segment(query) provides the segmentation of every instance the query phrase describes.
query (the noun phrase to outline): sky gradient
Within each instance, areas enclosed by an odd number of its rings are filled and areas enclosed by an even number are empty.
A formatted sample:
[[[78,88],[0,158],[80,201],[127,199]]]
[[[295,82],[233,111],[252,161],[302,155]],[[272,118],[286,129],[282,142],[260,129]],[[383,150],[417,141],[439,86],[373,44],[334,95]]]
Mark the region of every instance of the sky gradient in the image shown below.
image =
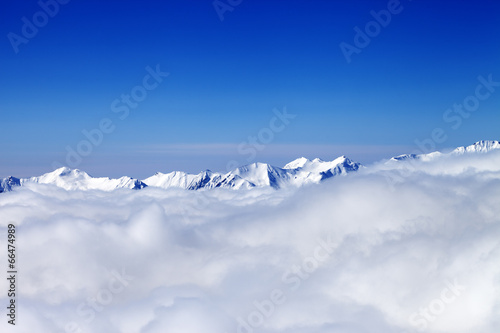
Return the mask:
[[[182,170],[196,173],[207,168],[223,172],[231,160],[240,165],[258,161],[282,165],[298,157],[331,159],[343,154],[363,163],[419,149],[417,142],[431,140],[436,149],[467,145],[482,139],[499,139],[500,88],[493,84],[485,88],[484,80],[500,81],[500,3],[496,1],[390,1],[220,1],[226,9],[221,18],[212,1],[73,1],[63,4],[41,0],[42,6],[37,1],[9,2],[0,15],[1,42],[0,47],[0,111],[2,116],[0,177],[12,176],[25,177],[51,171],[56,164],[66,164],[68,147],[76,151],[82,140],[88,140],[82,132],[100,128],[101,121],[108,119],[112,128],[91,146],[91,152],[73,165],[95,176],[128,176],[144,178],[158,171]],[[377,30],[365,31],[377,12],[394,8],[389,21]],[[474,101],[479,85],[482,98],[472,112],[447,112],[454,105]],[[134,94],[142,98],[124,115],[124,96]],[[368,34],[369,42],[356,46],[356,27]],[[358,48],[347,60],[342,51],[341,42]],[[285,110],[296,117],[280,122],[272,119]],[[38,21],[37,33],[23,26]],[[155,78],[152,73],[158,69],[170,75]],[[38,14],[44,6],[52,10],[51,15]],[[433,139],[433,130],[441,129],[439,140]],[[252,145],[250,137],[257,138],[258,146]],[[255,154],[247,153],[253,147]]]

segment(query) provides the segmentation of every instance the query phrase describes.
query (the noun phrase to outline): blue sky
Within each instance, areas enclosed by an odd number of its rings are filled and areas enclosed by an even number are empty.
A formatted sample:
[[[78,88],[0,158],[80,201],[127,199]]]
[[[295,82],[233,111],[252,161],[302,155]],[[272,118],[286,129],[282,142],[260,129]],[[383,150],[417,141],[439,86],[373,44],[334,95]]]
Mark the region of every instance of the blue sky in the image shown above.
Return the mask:
[[[230,160],[240,164],[259,161],[280,165],[301,156],[330,159],[343,153],[363,163],[418,149],[415,140],[431,140],[437,149],[466,145],[482,139],[499,139],[500,87],[492,90],[466,118],[444,121],[443,116],[449,108],[475,94],[479,76],[500,82],[500,3],[496,1],[447,1],[401,0],[387,25],[371,32],[370,42],[347,60],[339,45],[345,43],[355,46],[355,26],[363,31],[374,18],[370,12],[379,12],[395,5],[394,1],[279,1],[221,0],[225,4],[238,4],[223,13],[222,22],[212,1],[73,1],[59,5],[58,12],[44,22],[38,1],[8,2],[0,15],[1,42],[0,47],[0,106],[2,123],[0,135],[0,176],[29,176],[51,171],[56,164],[66,164],[67,146],[74,150],[85,137],[81,131],[98,129],[101,119],[109,119],[114,127],[113,133],[104,133],[100,144],[91,146],[92,152],[73,165],[94,175],[145,177],[159,171],[183,170],[193,172],[205,169],[224,171]],[[158,66],[167,75],[123,120],[111,108],[112,102],[141,85],[149,67]],[[264,135],[278,109],[297,116],[256,150],[255,156],[238,152],[238,146],[250,149],[249,136]],[[33,24],[34,14],[40,26],[36,34],[28,38],[23,37],[23,17]],[[433,141],[431,132],[438,127],[447,138]],[[13,34],[25,39],[26,43],[11,43]]]

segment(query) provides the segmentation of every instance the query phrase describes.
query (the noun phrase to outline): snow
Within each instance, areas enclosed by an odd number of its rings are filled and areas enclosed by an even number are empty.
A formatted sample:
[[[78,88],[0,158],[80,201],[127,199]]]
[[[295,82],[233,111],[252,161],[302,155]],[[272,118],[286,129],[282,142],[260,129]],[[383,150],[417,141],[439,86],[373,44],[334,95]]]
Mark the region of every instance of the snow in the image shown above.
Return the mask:
[[[419,160],[425,162],[429,162],[443,157],[450,156],[467,154],[486,153],[500,148],[500,142],[492,140],[483,140],[475,143],[466,147],[458,147],[449,153],[444,153],[437,151],[425,154],[405,154],[393,157],[385,163],[392,163],[400,161],[415,160]]]
[[[289,187],[299,187],[309,184],[318,184],[326,179],[356,171],[360,168],[361,164],[355,162],[343,155],[331,161],[324,161],[318,158],[311,160],[301,157],[290,162],[282,168],[259,162],[242,166],[225,174],[205,170],[196,175],[180,171],[165,173],[158,172],[152,176],[141,181],[127,176],[116,179],[111,179],[107,177],[93,177],[81,170],[62,167],[46,174],[36,177],[18,179],[14,177],[5,178],[0,180],[0,192],[12,191],[12,187],[35,183],[42,184],[51,184],[67,190],[93,190],[112,191],[119,188],[134,189],[141,189],[147,186],[166,189],[175,188],[193,190],[221,188],[238,189],[250,189],[258,187],[264,187],[278,189]],[[469,154],[486,153],[500,148],[500,142],[483,140],[466,147],[458,147],[450,153],[444,154],[438,151],[426,154],[405,154],[394,157],[384,162],[388,165],[400,163],[411,160],[418,160],[422,162],[429,162],[442,157]]]
[[[130,333],[183,332],[189,333],[252,332],[281,333],[382,332],[386,333],[419,332],[412,317],[423,321],[423,315],[447,308],[428,323],[426,332],[481,333],[498,333],[500,235],[500,150],[485,153],[443,154],[431,161],[412,160],[395,162],[383,169],[370,165],[347,177],[339,176],[319,186],[274,190],[269,186],[240,191],[224,189],[194,191],[148,187],[139,191],[67,191],[54,185],[33,184],[0,196],[0,209],[5,226],[12,221],[19,226],[22,276],[19,280],[21,332],[51,333],[62,332],[72,323],[83,332],[103,333],[114,332]],[[251,174],[261,172],[267,177],[277,170],[260,163],[239,171]],[[229,175],[203,171],[196,180],[214,183]],[[456,293],[444,292],[451,302],[438,302],[449,283],[465,287]],[[70,179],[81,172],[61,169],[53,178]],[[262,325],[246,329],[240,321],[255,322],[257,315],[262,317]],[[130,277],[124,285],[117,283],[115,271]],[[276,291],[283,292],[283,302],[270,304]],[[341,170],[350,163],[342,158],[343,163],[325,173]],[[289,170],[285,174],[298,177],[307,171]],[[104,311],[90,312],[95,304]],[[232,180],[243,181],[241,177],[230,175]]]
[[[483,141],[479,141],[472,145],[465,147],[460,147],[456,148],[453,152],[454,154],[475,153],[486,153],[492,150],[496,149],[500,149],[500,142],[498,141],[491,141],[481,140]]]
[[[303,167],[306,163],[311,162],[311,161],[304,157],[301,157],[289,163],[284,166],[284,169],[295,169],[301,167]]]
[[[70,169],[66,167],[62,167],[51,172],[38,177],[33,177],[26,179],[21,179],[21,184],[23,185],[28,183],[53,184],[67,190],[94,190],[111,191],[118,188],[139,189],[145,187],[145,184],[135,179],[126,176],[116,179],[111,179],[107,177],[102,177],[96,178],[92,177],[85,172],[77,169]]]

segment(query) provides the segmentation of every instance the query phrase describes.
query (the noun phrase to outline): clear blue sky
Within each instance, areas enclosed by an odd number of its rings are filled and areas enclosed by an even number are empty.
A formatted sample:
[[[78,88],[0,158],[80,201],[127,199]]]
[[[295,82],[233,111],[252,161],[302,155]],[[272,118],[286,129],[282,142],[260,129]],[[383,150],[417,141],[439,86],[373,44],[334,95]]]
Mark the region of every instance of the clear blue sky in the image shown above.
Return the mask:
[[[141,1],[70,1],[44,23],[40,5],[32,1],[6,1],[1,12],[0,75],[1,91],[0,176],[29,176],[51,171],[55,161],[65,164],[67,146],[74,148],[85,138],[81,131],[97,128],[101,119],[110,118],[115,128],[76,166],[94,175],[146,177],[157,171],[166,172],[177,169],[194,172],[207,168],[224,171],[229,159],[241,164],[258,161],[281,165],[297,157],[332,159],[342,153],[364,163],[417,148],[414,141],[430,138],[433,129],[442,128],[448,139],[436,144],[437,149],[470,144],[481,139],[500,139],[500,87],[479,103],[477,110],[453,129],[457,123],[443,121],[444,111],[475,93],[479,74],[500,82],[500,1],[447,1],[401,0],[398,14],[391,14],[391,21],[372,37],[368,45],[352,55],[349,64],[339,46],[342,42],[354,45],[355,27],[365,30],[366,24],[374,20],[370,12],[387,9],[389,1],[299,1],[243,0],[220,18],[212,2],[203,0]],[[122,120],[110,108],[113,101],[142,83],[148,66],[155,68],[157,63],[168,76]],[[284,108],[296,117],[254,156],[239,154],[236,147],[267,127],[274,116],[273,109]],[[34,14],[40,26],[36,34],[13,47],[11,32],[23,38],[23,16],[32,23]]]

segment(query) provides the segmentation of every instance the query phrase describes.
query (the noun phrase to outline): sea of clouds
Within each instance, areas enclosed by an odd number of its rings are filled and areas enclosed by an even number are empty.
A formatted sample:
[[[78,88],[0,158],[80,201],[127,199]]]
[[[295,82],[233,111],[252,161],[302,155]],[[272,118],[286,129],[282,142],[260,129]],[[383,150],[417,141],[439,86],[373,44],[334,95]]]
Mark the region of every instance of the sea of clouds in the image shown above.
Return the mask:
[[[378,163],[356,173],[298,189],[207,190],[201,191],[149,188],[138,191],[122,189],[111,192],[91,191],[67,191],[51,185],[34,184],[0,195],[0,244],[6,244],[8,223],[16,224],[18,268],[16,327],[7,324],[7,280],[0,281],[1,331],[23,333],[91,332],[120,333],[309,333],[498,332],[500,324],[500,150],[487,153],[449,156],[428,161],[389,163]],[[1,246],[0,261],[7,271],[6,246]]]

